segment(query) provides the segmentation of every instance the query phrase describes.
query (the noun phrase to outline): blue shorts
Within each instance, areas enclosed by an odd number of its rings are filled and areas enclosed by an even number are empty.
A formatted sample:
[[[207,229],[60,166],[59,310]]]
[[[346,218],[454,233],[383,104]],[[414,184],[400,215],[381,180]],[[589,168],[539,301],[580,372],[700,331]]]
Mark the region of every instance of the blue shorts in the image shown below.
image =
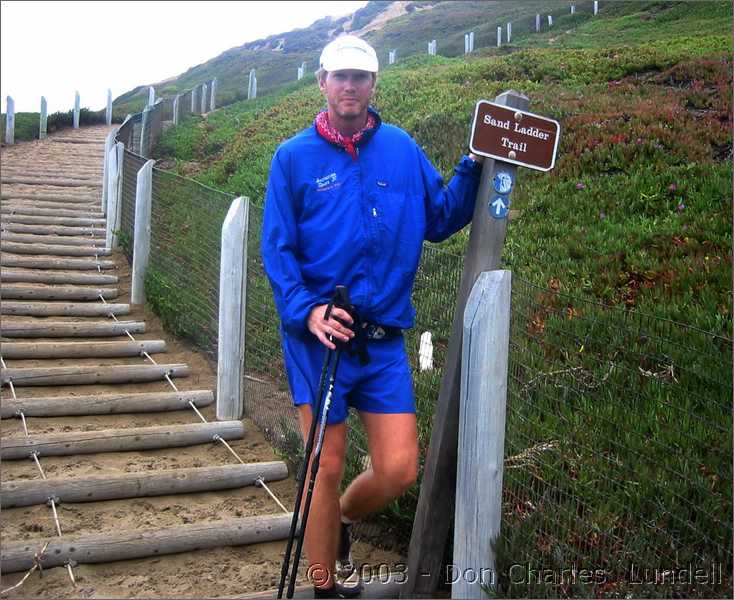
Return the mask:
[[[342,350],[335,380],[334,391],[326,424],[343,423],[347,419],[349,406],[361,411],[376,413],[416,413],[411,374],[403,336],[399,335],[388,339],[368,340],[367,344],[370,360],[369,364],[361,366],[358,355]],[[317,390],[327,349],[315,336],[308,334],[305,339],[293,336],[281,335],[286,369],[294,406],[311,404],[312,412],[316,412]]]

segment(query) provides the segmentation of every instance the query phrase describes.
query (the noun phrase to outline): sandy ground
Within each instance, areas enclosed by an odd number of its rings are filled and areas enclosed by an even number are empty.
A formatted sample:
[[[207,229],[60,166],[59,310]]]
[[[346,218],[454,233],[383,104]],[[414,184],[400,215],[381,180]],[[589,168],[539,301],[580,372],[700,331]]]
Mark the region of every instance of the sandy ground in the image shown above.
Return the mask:
[[[67,569],[61,566],[33,573],[22,585],[2,598],[180,598],[236,596],[276,588],[285,542],[270,542],[250,546],[226,547],[102,564],[79,564],[73,568],[76,586],[71,582]],[[73,536],[120,530],[140,530],[258,515],[279,514],[283,512],[262,487],[250,487],[232,490],[84,503],[61,503],[57,508],[62,535]],[[204,466],[232,465],[238,462],[222,444],[214,442],[190,447],[132,452],[117,452],[40,458],[45,475],[50,478],[69,478],[90,474],[110,474]],[[145,320],[147,332],[135,335],[136,339],[165,339],[168,352],[152,356],[160,363],[186,363],[192,368],[192,376],[173,380],[180,390],[216,390],[216,373],[203,355],[165,332],[156,316],[144,307],[133,307],[133,311],[119,320]],[[201,422],[192,409],[183,411],[78,417],[27,418],[28,433],[32,434]],[[56,535],[51,508],[45,505],[0,510],[0,547],[10,541],[35,541],[39,549]],[[166,381],[143,384],[17,388],[18,397],[104,393],[127,391],[170,391]],[[14,164],[43,150],[51,162],[75,156],[95,167],[82,143],[60,156],[67,145],[48,142],[23,143],[2,151],[3,165]],[[245,462],[280,460],[253,422],[244,418],[245,438],[229,442]],[[147,364],[143,357],[106,359],[56,360],[8,360],[8,367],[75,364]],[[394,564],[403,560],[398,555],[357,541],[352,552],[359,565]],[[37,479],[41,476],[33,460],[2,461],[0,481]],[[267,484],[289,511],[293,507],[296,485],[293,473],[285,480]],[[120,252],[114,256],[120,278],[118,302],[130,302],[130,266]],[[0,434],[3,439],[24,435],[20,419],[0,421]],[[0,590],[19,583],[25,573],[7,573],[0,578]],[[2,193],[22,190],[49,193],[49,189],[13,184],[3,186]],[[200,410],[207,421],[216,421],[213,404]],[[103,135],[107,128],[91,127],[79,131],[85,135]],[[23,320],[29,317],[3,317],[9,320]],[[55,135],[67,137],[72,134],[66,131]],[[73,319],[53,316],[53,321]],[[4,398],[10,390],[2,388]],[[122,337],[105,340],[127,340]]]

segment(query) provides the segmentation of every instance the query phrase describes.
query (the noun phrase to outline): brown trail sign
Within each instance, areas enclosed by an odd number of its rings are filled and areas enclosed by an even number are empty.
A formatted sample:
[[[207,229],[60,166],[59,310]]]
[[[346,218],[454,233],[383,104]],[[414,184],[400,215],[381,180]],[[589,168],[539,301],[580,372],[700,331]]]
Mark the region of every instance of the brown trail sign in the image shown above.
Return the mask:
[[[455,509],[460,385],[464,310],[470,293],[481,272],[498,270],[505,238],[508,210],[518,165],[546,171],[553,168],[560,130],[557,122],[527,112],[528,97],[511,90],[501,94],[492,102],[482,100],[477,103],[470,147],[474,153],[496,159],[484,161],[473,217],[470,238],[460,285],[440,391],[435,411],[430,443],[427,454],[408,555],[407,581],[402,585],[401,598],[430,597],[439,585],[444,551]],[[496,496],[502,490],[487,490],[487,495]],[[508,141],[519,146],[507,146]]]

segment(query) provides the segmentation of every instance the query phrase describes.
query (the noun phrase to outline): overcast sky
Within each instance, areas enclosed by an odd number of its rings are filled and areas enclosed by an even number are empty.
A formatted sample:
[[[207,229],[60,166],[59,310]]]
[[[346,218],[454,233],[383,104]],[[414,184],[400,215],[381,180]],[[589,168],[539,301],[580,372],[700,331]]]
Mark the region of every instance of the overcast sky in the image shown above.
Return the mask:
[[[342,16],[365,6],[367,1],[287,2],[176,1],[172,2],[83,2],[3,0],[0,4],[0,92],[2,99],[2,112],[6,112],[6,95],[14,99],[16,112],[39,112],[41,95],[46,97],[49,113],[73,108],[75,89],[80,92],[81,106],[97,110],[106,106],[107,89],[111,88],[113,98],[139,85],[149,84],[181,74],[189,68],[213,58],[227,49],[274,34],[305,27],[326,15]]]

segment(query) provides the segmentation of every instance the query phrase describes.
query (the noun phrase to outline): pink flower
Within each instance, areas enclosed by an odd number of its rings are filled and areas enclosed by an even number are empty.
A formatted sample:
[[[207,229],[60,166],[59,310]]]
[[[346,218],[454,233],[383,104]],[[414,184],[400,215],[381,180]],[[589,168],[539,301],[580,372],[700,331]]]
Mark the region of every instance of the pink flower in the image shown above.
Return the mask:
[[[642,138],[637,138],[636,142],[639,146],[640,143],[641,145],[643,141]]]
[[[581,182],[578,182],[576,185],[576,189],[578,190],[582,190],[586,188],[585,184]]]
[[[668,187],[668,191],[672,193],[674,193],[676,190],[677,192],[677,185],[674,183],[673,183]]]
[[[683,211],[685,208],[685,206],[682,202],[677,205],[677,210],[679,213]]]

